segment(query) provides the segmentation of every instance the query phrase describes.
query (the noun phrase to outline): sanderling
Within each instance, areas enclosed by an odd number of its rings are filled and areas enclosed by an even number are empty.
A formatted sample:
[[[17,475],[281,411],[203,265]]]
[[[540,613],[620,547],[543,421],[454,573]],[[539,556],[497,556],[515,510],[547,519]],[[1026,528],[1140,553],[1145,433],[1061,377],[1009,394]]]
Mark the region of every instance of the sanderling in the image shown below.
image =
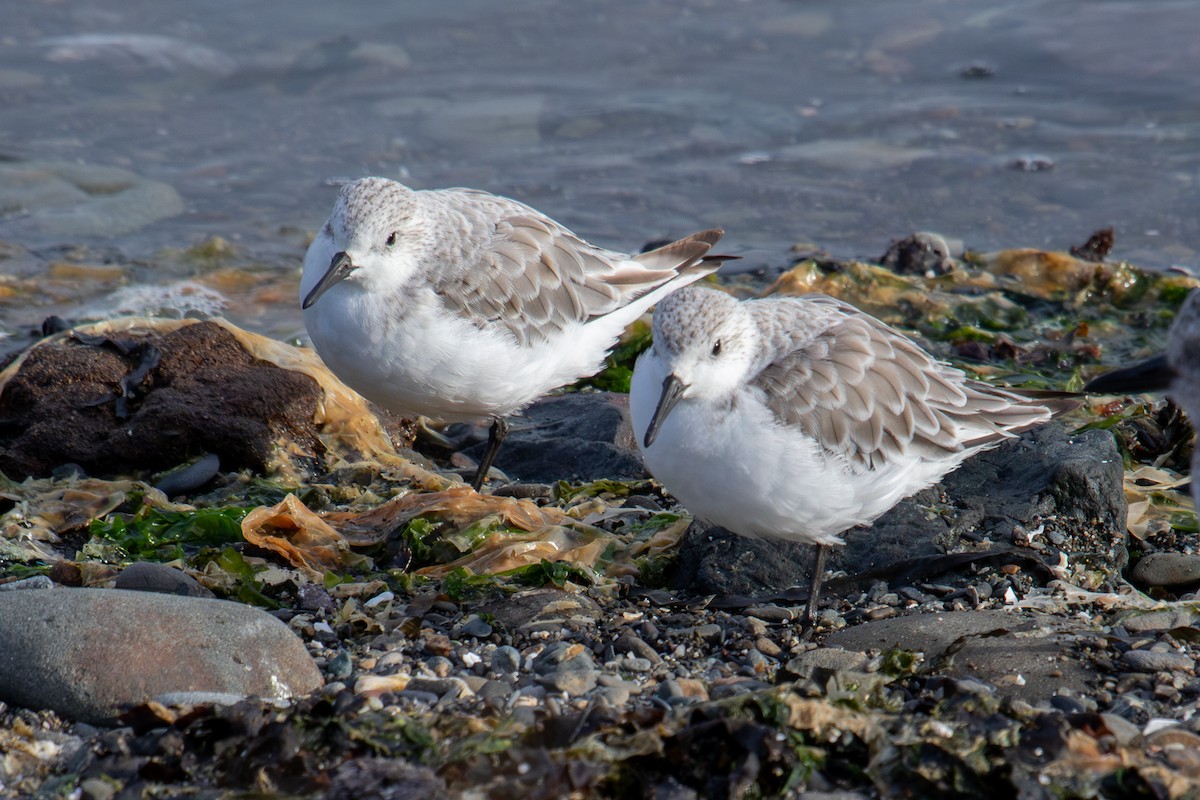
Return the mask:
[[[1200,435],[1200,289],[1194,289],[1183,302],[1169,331],[1166,353],[1132,366],[1104,373],[1085,385],[1084,391],[1108,394],[1144,391],[1165,391],[1172,400],[1182,408]],[[1193,450],[1191,469],[1191,487],[1193,496],[1200,507],[1200,438]]]
[[[783,538],[816,544],[818,556],[807,611],[810,622],[814,616],[827,549],[850,527],[872,522],[902,499],[938,481],[972,455],[1079,403],[1064,393],[1041,393],[1037,398],[977,381],[937,360],[909,338],[866,313],[828,296],[776,297],[740,302],[719,290],[688,287],[661,300],[653,316],[653,346],[639,357],[632,381],[630,404],[634,429],[647,468],[692,514],[742,536]]]
[[[470,189],[416,191],[389,179],[365,178],[344,185],[329,218],[306,253],[300,296],[309,337],[327,366],[352,388],[382,407],[404,415],[422,415],[447,422],[492,418],[489,441],[473,484],[479,489],[507,429],[505,418],[551,390],[596,372],[625,327],[664,295],[715,271],[726,257],[708,254],[723,232],[708,229],[641,255],[628,255],[596,247],[538,211],[512,199]]]

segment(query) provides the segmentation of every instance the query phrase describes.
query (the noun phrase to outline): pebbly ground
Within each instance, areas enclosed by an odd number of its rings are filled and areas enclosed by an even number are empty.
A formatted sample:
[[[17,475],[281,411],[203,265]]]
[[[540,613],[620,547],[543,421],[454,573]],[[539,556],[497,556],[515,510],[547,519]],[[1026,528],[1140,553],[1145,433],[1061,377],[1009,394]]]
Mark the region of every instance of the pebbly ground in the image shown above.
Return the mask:
[[[815,631],[800,625],[812,548],[740,539],[689,520],[639,468],[617,394],[585,391],[539,402],[503,449],[491,497],[475,498],[452,475],[469,470],[480,430],[417,431],[402,425],[375,427],[305,359],[235,332],[249,360],[216,329],[147,334],[161,357],[126,346],[129,330],[57,335],[39,356],[0,375],[0,447],[7,477],[0,491],[0,797],[550,798],[555,797],[1191,797],[1200,791],[1199,599],[1195,517],[1176,488],[1189,436],[1167,406],[1103,402],[973,459],[942,483],[905,501],[870,528],[850,531],[836,557]],[[228,357],[243,384],[172,380],[171,336],[216,376]],[[96,443],[136,424],[142,440],[109,470]],[[285,404],[256,403],[271,369],[287,370],[295,385]],[[172,474],[126,474],[143,450],[163,464],[191,463]],[[52,401],[63,424],[34,426],[19,417]],[[990,341],[986,347],[1035,360],[1034,346]],[[1084,336],[1054,352],[1056,363],[1080,357]],[[217,384],[225,389],[206,421],[196,421]],[[69,458],[71,442],[86,441],[86,460]],[[34,462],[53,444],[57,466]],[[64,380],[64,363],[84,366]]]

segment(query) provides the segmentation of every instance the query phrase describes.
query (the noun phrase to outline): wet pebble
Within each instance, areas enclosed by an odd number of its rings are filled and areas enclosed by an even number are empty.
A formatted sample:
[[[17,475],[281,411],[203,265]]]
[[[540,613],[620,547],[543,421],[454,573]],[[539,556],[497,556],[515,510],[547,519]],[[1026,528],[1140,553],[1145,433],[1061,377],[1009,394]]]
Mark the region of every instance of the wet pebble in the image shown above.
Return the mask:
[[[1139,560],[1132,570],[1131,577],[1137,583],[1148,586],[1168,587],[1181,586],[1200,582],[1200,554],[1170,553],[1150,553]]]
[[[745,614],[750,617],[754,617],[768,622],[783,623],[790,622],[795,618],[795,614],[791,609],[775,605],[752,606],[745,610]]]
[[[480,639],[486,638],[492,634],[493,630],[492,626],[477,616],[471,614],[462,624],[458,630],[458,635],[473,637]]]
[[[504,645],[497,648],[492,655],[491,664],[491,668],[498,673],[516,673],[520,668],[522,659],[519,651],[513,647],[508,645]]]
[[[619,653],[626,653],[647,660],[653,665],[661,664],[662,659],[658,652],[644,640],[626,629],[613,643],[614,650]]]
[[[213,593],[183,571],[160,563],[148,562],[134,562],[120,572],[114,582],[114,588],[162,593],[196,597],[214,597]]]
[[[444,656],[435,656],[426,660],[425,664],[426,668],[436,676],[443,679],[449,675],[453,667],[452,661]]]
[[[570,696],[579,696],[585,694],[597,686],[599,672],[594,669],[569,669],[554,672],[539,677],[538,680],[546,687],[566,694]]]
[[[338,651],[334,658],[330,660],[326,666],[326,673],[329,678],[333,680],[344,680],[352,674],[353,664],[352,659],[349,652],[343,649]]]

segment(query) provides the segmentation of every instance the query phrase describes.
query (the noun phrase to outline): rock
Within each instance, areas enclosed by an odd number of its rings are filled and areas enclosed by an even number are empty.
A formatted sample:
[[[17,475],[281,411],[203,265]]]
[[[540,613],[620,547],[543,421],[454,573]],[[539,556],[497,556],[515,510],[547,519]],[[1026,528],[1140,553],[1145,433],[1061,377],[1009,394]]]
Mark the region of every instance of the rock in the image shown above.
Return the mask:
[[[939,484],[901,502],[871,525],[845,532],[846,546],[830,551],[828,568],[856,575],[873,571],[885,577],[900,575],[907,568],[928,569],[939,567],[938,557],[956,550],[963,532],[989,538],[1000,548],[1011,548],[1014,528],[1040,532],[1039,543],[1055,535],[1074,570],[1072,582],[1094,590],[1118,575],[1127,561],[1122,461],[1111,436],[1100,430],[1073,435],[1054,422],[971,458]],[[685,536],[673,575],[673,585],[700,593],[757,596],[769,591],[809,585],[816,548],[806,543],[738,537],[718,528],[707,530],[696,524]],[[1053,553],[1043,555],[1024,547],[1019,552],[1056,563]],[[839,583],[830,580],[827,591],[837,592]]]
[[[1160,552],[1148,554],[1139,560],[1132,570],[1131,577],[1133,581],[1145,586],[1168,587],[1182,586],[1200,582],[1200,555],[1194,554]]]
[[[809,585],[816,548],[809,544],[775,539],[752,539],[738,536],[721,528],[710,528],[702,523],[693,523],[682,541],[671,575],[671,581],[674,586],[704,594],[753,596],[767,590]]]
[[[931,514],[910,498],[879,519],[871,528],[851,531],[846,535],[847,547],[831,553],[830,565],[854,573],[952,550],[967,529],[1000,543],[1009,544],[1014,524],[1031,531],[1043,528],[1044,537],[1055,531],[1064,537],[1063,549],[1072,564],[1085,565],[1099,574],[1079,576],[1078,583],[1090,589],[1118,575],[1126,563],[1126,506],[1122,461],[1111,436],[1102,431],[1086,431],[1076,436],[1054,422],[971,458],[941,483],[949,504],[948,514]]]
[[[1171,652],[1157,652],[1149,650],[1129,650],[1122,657],[1123,662],[1132,669],[1143,672],[1156,672],[1182,670],[1192,670],[1195,666],[1195,662],[1192,657],[1185,653]]]
[[[539,676],[538,681],[543,685],[555,691],[561,692],[573,697],[583,695],[595,688],[597,684],[599,672],[594,669],[570,669]]]
[[[653,665],[662,664],[662,656],[649,644],[630,630],[624,630],[613,642],[614,652],[632,654],[633,656],[646,659]]]
[[[85,800],[111,800],[116,794],[117,788],[110,782],[97,778],[91,778],[84,781],[80,784],[81,797]]]
[[[567,394],[538,401],[512,420],[510,432],[498,454],[496,466],[514,480],[554,483],[560,480],[583,482],[601,479],[628,480],[644,478],[645,474],[628,419],[628,396],[622,394],[589,392]],[[464,450],[466,454],[477,460],[481,457],[484,446],[482,442]]]
[[[574,670],[595,670],[595,665],[589,651],[581,645],[558,641],[547,647],[533,662],[534,671],[539,675]]]
[[[151,562],[135,562],[124,568],[115,579],[114,588],[136,591],[154,592],[184,596],[213,598],[214,594],[190,576],[180,570],[163,564]]]
[[[0,700],[32,709],[49,708],[68,718],[94,722],[110,722],[124,709],[172,692],[217,692],[284,700],[319,689],[322,677],[303,643],[285,625],[263,611],[227,601],[155,593],[102,589],[54,589],[50,590],[0,593]]]
[[[799,675],[808,675],[817,670],[840,671],[862,671],[866,665],[868,660],[864,653],[856,650],[847,650],[841,647],[827,647],[802,652],[787,663],[787,668],[791,673]]]
[[[57,162],[0,163],[0,207],[10,219],[5,221],[11,235],[69,237],[73,240],[93,236],[115,237],[130,233],[156,221],[177,215],[184,211],[183,201],[175,189],[166,184],[145,179],[129,171],[113,167]]]
[[[567,621],[583,624],[595,624],[596,617],[602,613],[595,601],[585,595],[550,588],[526,591],[482,604],[477,611],[481,614],[489,614],[497,627],[509,631],[560,630]]]
[[[443,780],[430,768],[416,765],[404,759],[375,757],[360,757],[341,763],[332,772],[330,783],[321,796],[326,800],[433,800],[442,800],[450,795]]]
[[[880,260],[880,264],[896,273],[932,277],[945,274],[953,270],[956,263],[950,258],[951,252],[950,247],[944,238],[936,233],[924,232],[916,232],[907,237],[892,242]]]
[[[493,631],[492,626],[474,614],[466,620],[465,620],[459,629],[459,634],[463,636],[479,638],[484,638],[490,636]]]
[[[1181,608],[1170,610],[1156,611],[1127,615],[1120,622],[1129,633],[1136,633],[1158,631],[1162,631],[1191,626],[1195,622],[1197,615],[1191,609]]]
[[[997,694],[1022,700],[1034,705],[1049,705],[1050,698],[1066,689],[1078,696],[1088,695],[1093,670],[1071,650],[1074,632],[1062,618],[1045,615],[996,610],[919,614],[869,622],[832,633],[826,637],[825,644],[855,651],[902,649],[924,653],[924,664],[940,674],[983,681],[995,686]]]
[[[496,649],[492,656],[491,667],[495,672],[503,674],[508,673],[515,673],[520,669],[521,663],[521,653],[515,648],[507,644]]]
[[[65,462],[80,464],[90,475],[107,476],[170,468],[205,453],[217,454],[225,470],[249,468],[263,472],[276,457],[282,441],[315,457],[325,453],[312,421],[323,396],[314,379],[252,357],[231,333],[215,323],[201,322],[161,335],[115,334],[109,339],[130,352],[125,355],[114,345],[92,346],[68,337],[33,348],[0,394],[0,472],[14,478],[46,475]],[[131,397],[119,396],[116,390],[129,375],[144,372]]]

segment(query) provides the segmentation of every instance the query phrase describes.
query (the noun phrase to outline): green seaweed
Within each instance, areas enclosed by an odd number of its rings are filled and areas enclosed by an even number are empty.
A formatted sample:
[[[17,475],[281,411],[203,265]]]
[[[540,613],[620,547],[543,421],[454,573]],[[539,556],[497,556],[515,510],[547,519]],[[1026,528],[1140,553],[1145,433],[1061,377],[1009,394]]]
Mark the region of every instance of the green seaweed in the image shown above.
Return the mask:
[[[185,557],[187,546],[214,546],[242,541],[241,521],[250,509],[242,507],[199,509],[192,511],[164,511],[144,504],[135,514],[114,513],[93,521],[88,528],[92,537],[102,539],[114,545],[118,553],[128,560],[145,560],[168,561]]]

